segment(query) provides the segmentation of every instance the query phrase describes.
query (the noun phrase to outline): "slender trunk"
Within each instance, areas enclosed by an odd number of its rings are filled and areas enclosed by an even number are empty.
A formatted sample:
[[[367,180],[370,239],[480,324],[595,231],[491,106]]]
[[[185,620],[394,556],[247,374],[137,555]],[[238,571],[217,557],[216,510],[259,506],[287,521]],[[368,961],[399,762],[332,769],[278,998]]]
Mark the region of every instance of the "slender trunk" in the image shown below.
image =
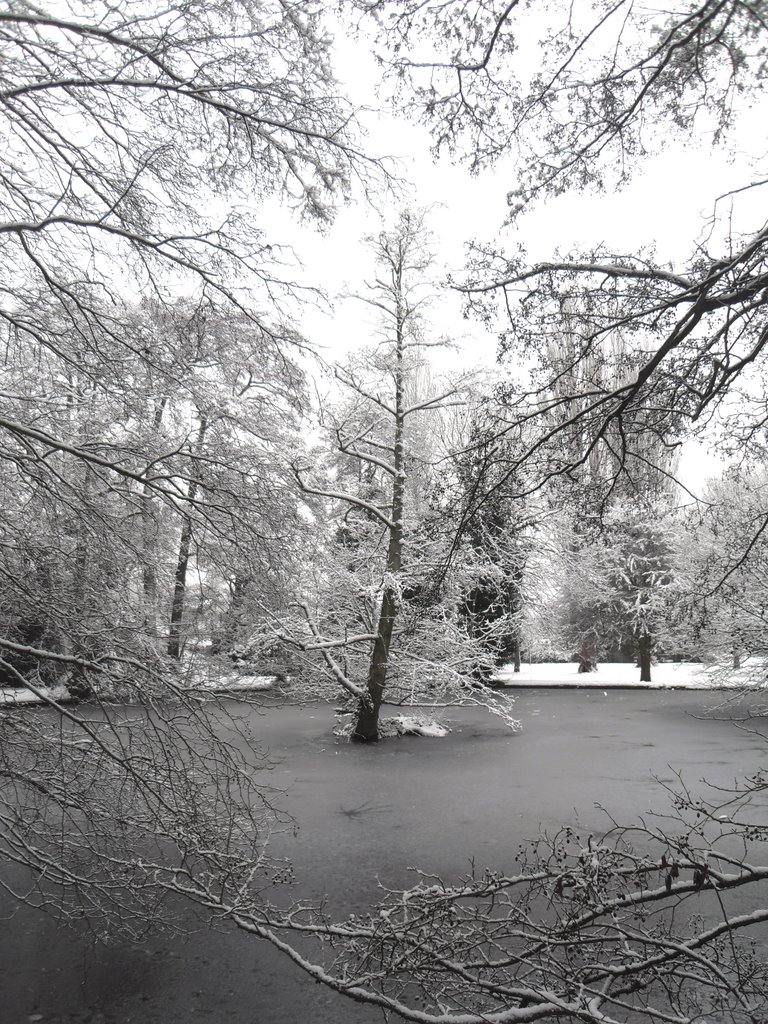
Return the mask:
[[[178,660],[181,655],[182,642],[181,631],[185,604],[186,590],[186,579],[189,561],[192,531],[190,518],[186,516],[182,528],[177,564],[174,577],[174,589],[172,601],[167,652],[169,656]],[[190,493],[189,497],[194,497],[194,493]]]
[[[82,577],[85,559],[84,535],[83,531],[84,515],[81,511],[73,522],[74,538],[74,562],[69,562],[72,574],[69,580],[70,588],[70,597],[69,622],[66,614],[62,617],[58,616],[54,618],[55,625],[51,631],[56,634],[56,640],[61,653],[67,656],[77,656],[77,651],[73,639],[81,601]],[[75,379],[69,377],[66,402],[68,425],[70,436],[82,442],[79,423],[80,409],[75,399],[77,391]],[[77,478],[78,469],[74,468],[71,483],[74,490],[80,485],[84,490],[90,485],[87,471],[80,483]],[[50,581],[49,593],[52,598],[57,574],[52,566],[46,566],[46,575]],[[62,464],[62,474],[66,476],[68,472],[68,461],[65,455]],[[76,460],[75,467],[81,465]]]
[[[86,519],[82,514],[78,520],[74,557],[72,583],[74,621],[72,625],[73,635],[76,639],[74,645],[67,641],[64,652],[89,660],[98,652],[94,650],[93,642],[95,626],[94,617],[94,603],[91,565],[89,555],[89,544],[86,529]],[[94,692],[82,669],[72,668],[68,674],[65,685],[74,698],[85,700],[94,696]],[[89,504],[93,481],[93,471],[91,465],[86,463],[84,468],[83,485],[83,497],[85,505]]]
[[[638,638],[640,673],[640,682],[651,682],[651,665],[652,643],[651,636],[647,633],[643,633]]]
[[[370,662],[365,694],[359,703],[352,739],[359,742],[376,742],[379,737],[379,716],[385,690],[391,644],[398,608],[398,596],[396,588],[389,580],[400,571],[402,558],[405,477],[404,464],[404,339],[403,320],[398,311],[396,342],[394,452],[394,471],[390,531],[386,565],[387,581],[383,592],[376,637]]]
[[[223,618],[213,642],[212,653],[226,653],[230,654],[242,638],[242,628],[244,624],[246,596],[250,580],[247,576],[236,574],[229,584],[230,594],[229,606],[225,618]]]
[[[513,669],[514,673],[519,673],[521,669],[521,619],[522,601],[521,588],[523,572],[521,568],[517,568],[512,582],[511,603],[510,601],[511,610],[515,618],[513,661]]]
[[[167,651],[169,656],[177,660],[181,657],[182,645],[182,627],[186,595],[186,580],[191,549],[192,527],[192,516],[187,513],[184,517],[182,528],[177,562],[174,579],[174,588],[170,619]],[[201,416],[195,449],[198,454],[202,449],[208,424],[207,417]],[[198,487],[197,480],[193,477],[189,482],[187,498],[190,502],[195,500]]]
[[[635,634],[638,651],[638,660],[640,671],[640,682],[651,682],[651,656],[653,644],[649,626],[650,620],[648,605],[650,601],[649,593],[652,585],[651,577],[647,572],[643,572],[638,582],[642,589],[641,603],[638,620],[635,629]]]
[[[157,636],[157,580],[156,551],[157,527],[153,512],[153,503],[151,491],[146,481],[142,486],[141,505],[142,539],[142,614],[144,631],[151,640],[155,640]],[[168,398],[164,396],[156,407],[153,419],[153,428],[156,435],[160,427]]]

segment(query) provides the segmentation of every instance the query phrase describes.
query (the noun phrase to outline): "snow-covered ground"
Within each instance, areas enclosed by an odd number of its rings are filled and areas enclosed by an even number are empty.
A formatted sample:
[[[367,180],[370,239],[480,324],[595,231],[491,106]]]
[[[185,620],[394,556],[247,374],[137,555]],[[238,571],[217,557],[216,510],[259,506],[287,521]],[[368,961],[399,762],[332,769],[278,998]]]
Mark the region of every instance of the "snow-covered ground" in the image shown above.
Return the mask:
[[[721,666],[705,666],[699,663],[685,663],[663,662],[653,664],[650,683],[639,682],[640,670],[634,664],[618,663],[600,663],[595,673],[578,673],[578,663],[558,663],[522,664],[520,673],[514,673],[512,665],[506,666],[496,673],[495,680],[507,686],[542,687],[636,688],[641,689],[674,688],[699,689],[751,687],[768,687],[768,667],[763,659],[751,658],[738,670]]]
[[[514,673],[511,665],[499,670],[494,679],[507,687],[567,687],[660,689],[665,688],[706,689],[747,687],[768,689],[768,662],[761,658],[749,658],[739,670],[721,666],[705,666],[699,663],[660,662],[652,666],[652,683],[640,683],[639,670],[634,664],[618,663],[602,663],[594,673],[578,673],[577,663],[556,663],[522,664],[520,673]],[[281,680],[270,675],[244,675],[230,673],[196,678],[191,689],[222,694],[272,690]],[[38,704],[42,701],[32,691],[19,688],[0,688],[0,704]],[[59,702],[66,702],[72,698],[63,686],[45,691],[49,698]],[[409,718],[397,731],[425,733],[422,722],[417,729]]]
[[[202,690],[226,693],[248,691],[271,690],[278,679],[271,675],[240,675],[236,673],[226,675],[207,677],[198,681],[197,687]]]
[[[12,687],[0,688],[0,704],[40,704],[44,701],[35,693],[28,689]],[[40,693],[45,695],[45,697],[58,703],[65,703],[72,700],[71,695],[64,686],[51,687],[40,687]]]
[[[227,674],[196,679],[185,688],[192,692],[198,691],[202,692],[226,694],[271,690],[277,684],[277,678],[272,676]],[[45,703],[45,701],[32,691],[22,688],[0,688],[0,705],[28,705]],[[65,703],[73,699],[65,687],[60,686],[52,688],[41,687],[40,692],[47,698],[60,703]]]
[[[423,736],[437,738],[446,737],[451,730],[445,723],[426,715],[418,714],[412,715],[400,714],[393,717],[386,717],[381,720],[380,727],[380,736],[384,737],[405,736]],[[354,715],[347,713],[337,715],[337,724],[334,730],[335,735],[345,739],[351,737],[354,725]]]

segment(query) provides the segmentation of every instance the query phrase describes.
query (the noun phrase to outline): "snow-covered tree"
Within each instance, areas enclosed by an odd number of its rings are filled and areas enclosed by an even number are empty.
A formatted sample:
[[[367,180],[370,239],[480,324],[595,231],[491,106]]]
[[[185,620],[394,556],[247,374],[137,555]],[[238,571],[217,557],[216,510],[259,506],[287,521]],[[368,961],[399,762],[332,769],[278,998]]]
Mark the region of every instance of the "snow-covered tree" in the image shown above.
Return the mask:
[[[766,475],[763,469],[734,468],[708,484],[701,503],[690,508],[687,513],[678,568],[685,600],[680,603],[677,614],[677,631],[680,646],[694,657],[735,668],[752,655],[764,656],[767,650],[766,625],[768,618],[768,543],[765,538],[766,518],[765,510],[768,500]]]
[[[456,567],[461,566],[467,585],[462,607],[471,635],[489,650],[495,668],[510,662],[519,672],[524,626],[526,597],[528,593],[527,566],[536,543],[535,532],[537,521],[543,513],[539,503],[526,496],[521,475],[509,472],[520,446],[507,436],[499,436],[498,398],[494,396],[472,406],[452,459],[456,480],[448,503],[456,537],[452,556]]]
[[[276,630],[306,653],[315,652],[328,676],[352,698],[355,707],[352,737],[363,742],[379,739],[382,702],[439,704],[454,699],[478,700],[470,681],[489,656],[467,630],[455,581],[440,571],[451,541],[434,503],[438,442],[430,449],[430,422],[439,431],[442,413],[468,400],[467,381],[433,378],[428,356],[438,343],[428,335],[424,314],[432,285],[429,275],[431,262],[422,215],[402,214],[395,227],[371,240],[378,274],[361,298],[376,312],[380,332],[377,347],[355,354],[332,370],[342,398],[322,415],[330,450],[293,464],[297,483],[319,520],[328,519],[330,534],[320,561],[299,603],[304,620],[303,635],[296,633],[296,625],[279,624]],[[486,692],[486,700],[504,715],[506,705]],[[270,643],[268,627],[261,643]]]
[[[201,581],[276,571],[295,503],[284,503],[283,479],[270,450],[280,412],[297,402],[291,352],[298,335],[291,318],[296,291],[286,257],[263,232],[261,201],[273,195],[326,224],[356,178],[369,181],[373,166],[357,150],[354,114],[332,78],[329,36],[317,7],[262,0],[237,0],[233,3],[75,0],[35,3],[0,3],[2,151],[0,155],[0,338],[0,671],[5,682],[33,692],[54,715],[3,715],[0,724],[0,854],[50,882],[65,913],[88,906],[96,918],[137,930],[156,917],[166,882],[226,880],[270,877],[264,846],[270,815],[259,786],[260,753],[220,742],[224,727],[238,728],[224,708],[188,693],[183,676],[165,670],[160,639],[172,604],[169,584],[183,561],[201,553]],[[46,686],[58,681],[99,698],[99,707],[63,706],[68,692]],[[110,696],[118,691],[135,707],[130,727]],[[180,648],[187,628],[189,603],[175,618]],[[202,331],[200,316],[182,314],[181,307],[212,313]],[[193,351],[201,338],[204,360]]]

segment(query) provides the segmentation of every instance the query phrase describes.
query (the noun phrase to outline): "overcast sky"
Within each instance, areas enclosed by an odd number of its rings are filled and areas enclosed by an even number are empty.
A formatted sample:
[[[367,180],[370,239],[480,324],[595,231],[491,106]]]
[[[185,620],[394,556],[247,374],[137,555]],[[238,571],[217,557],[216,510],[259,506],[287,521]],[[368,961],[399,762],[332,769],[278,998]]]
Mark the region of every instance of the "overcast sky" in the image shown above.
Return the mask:
[[[571,194],[552,199],[527,213],[513,227],[505,226],[508,191],[515,178],[511,162],[475,177],[446,157],[437,162],[432,157],[427,129],[406,121],[389,106],[361,113],[370,154],[392,156],[409,187],[404,206],[431,207],[429,222],[434,238],[437,278],[451,272],[460,279],[468,240],[491,241],[511,251],[524,244],[532,260],[549,259],[557,249],[590,248],[600,243],[622,254],[653,246],[660,261],[684,262],[691,254],[691,239],[705,240],[715,197],[752,180],[753,155],[748,142],[761,134],[750,132],[750,125],[760,122],[758,110],[746,114],[740,136],[745,144],[729,151],[713,150],[705,130],[697,144],[679,141],[660,146],[661,153],[644,163],[628,186],[619,193],[580,196]],[[332,357],[365,344],[375,336],[369,315],[362,303],[343,299],[343,295],[361,291],[373,272],[373,260],[362,239],[381,228],[380,214],[361,200],[340,211],[334,225],[325,235],[298,223],[289,210],[270,210],[283,238],[293,244],[304,265],[304,278],[334,298],[333,310],[307,309],[303,325],[306,336]],[[452,337],[463,351],[463,361],[493,365],[497,337],[478,323],[463,318],[461,300],[456,294],[446,294],[434,308],[434,334]],[[373,108],[381,102],[380,75],[369,48],[341,33],[336,39],[337,67],[342,84],[355,104]],[[760,195],[751,193],[720,205],[719,215],[733,217],[736,231],[761,223],[754,211]],[[690,449],[681,469],[689,485],[719,467],[699,445]],[[383,211],[393,222],[398,211],[394,201]]]

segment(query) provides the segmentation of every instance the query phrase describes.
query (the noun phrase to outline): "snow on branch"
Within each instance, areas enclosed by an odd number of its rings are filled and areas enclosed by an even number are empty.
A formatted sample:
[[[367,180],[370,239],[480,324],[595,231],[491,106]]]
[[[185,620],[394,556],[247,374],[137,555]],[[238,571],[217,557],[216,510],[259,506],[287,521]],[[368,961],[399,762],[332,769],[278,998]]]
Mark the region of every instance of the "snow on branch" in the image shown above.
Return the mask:
[[[360,508],[366,511],[383,524],[387,529],[392,530],[396,527],[394,522],[382,512],[379,507],[359,497],[343,492],[322,489],[313,487],[305,482],[301,475],[301,470],[293,463],[291,467],[297,482],[303,493],[339,500]]]
[[[396,475],[395,467],[389,462],[370,453],[360,451],[356,446],[360,442],[370,444],[363,433],[359,437],[346,441],[344,440],[340,428],[336,428],[335,432],[339,451],[375,466],[392,476]]]
[[[339,665],[331,655],[329,648],[339,646],[343,646],[348,643],[357,643],[363,640],[374,640],[376,636],[357,636],[343,642],[334,642],[330,643],[322,640],[318,629],[306,602],[300,602],[299,606],[304,613],[310,630],[317,641],[317,644],[303,647],[304,650],[315,650],[319,651],[334,677],[345,690],[355,697],[360,698],[364,697],[364,689],[354,683],[348,678]]]
[[[402,417],[404,418],[413,413],[421,410],[430,409],[440,409],[452,406],[462,406],[467,404],[465,400],[461,399],[451,402],[446,401],[450,398],[459,394],[459,388],[453,388],[448,391],[440,395],[429,398],[405,408],[402,412]]]

